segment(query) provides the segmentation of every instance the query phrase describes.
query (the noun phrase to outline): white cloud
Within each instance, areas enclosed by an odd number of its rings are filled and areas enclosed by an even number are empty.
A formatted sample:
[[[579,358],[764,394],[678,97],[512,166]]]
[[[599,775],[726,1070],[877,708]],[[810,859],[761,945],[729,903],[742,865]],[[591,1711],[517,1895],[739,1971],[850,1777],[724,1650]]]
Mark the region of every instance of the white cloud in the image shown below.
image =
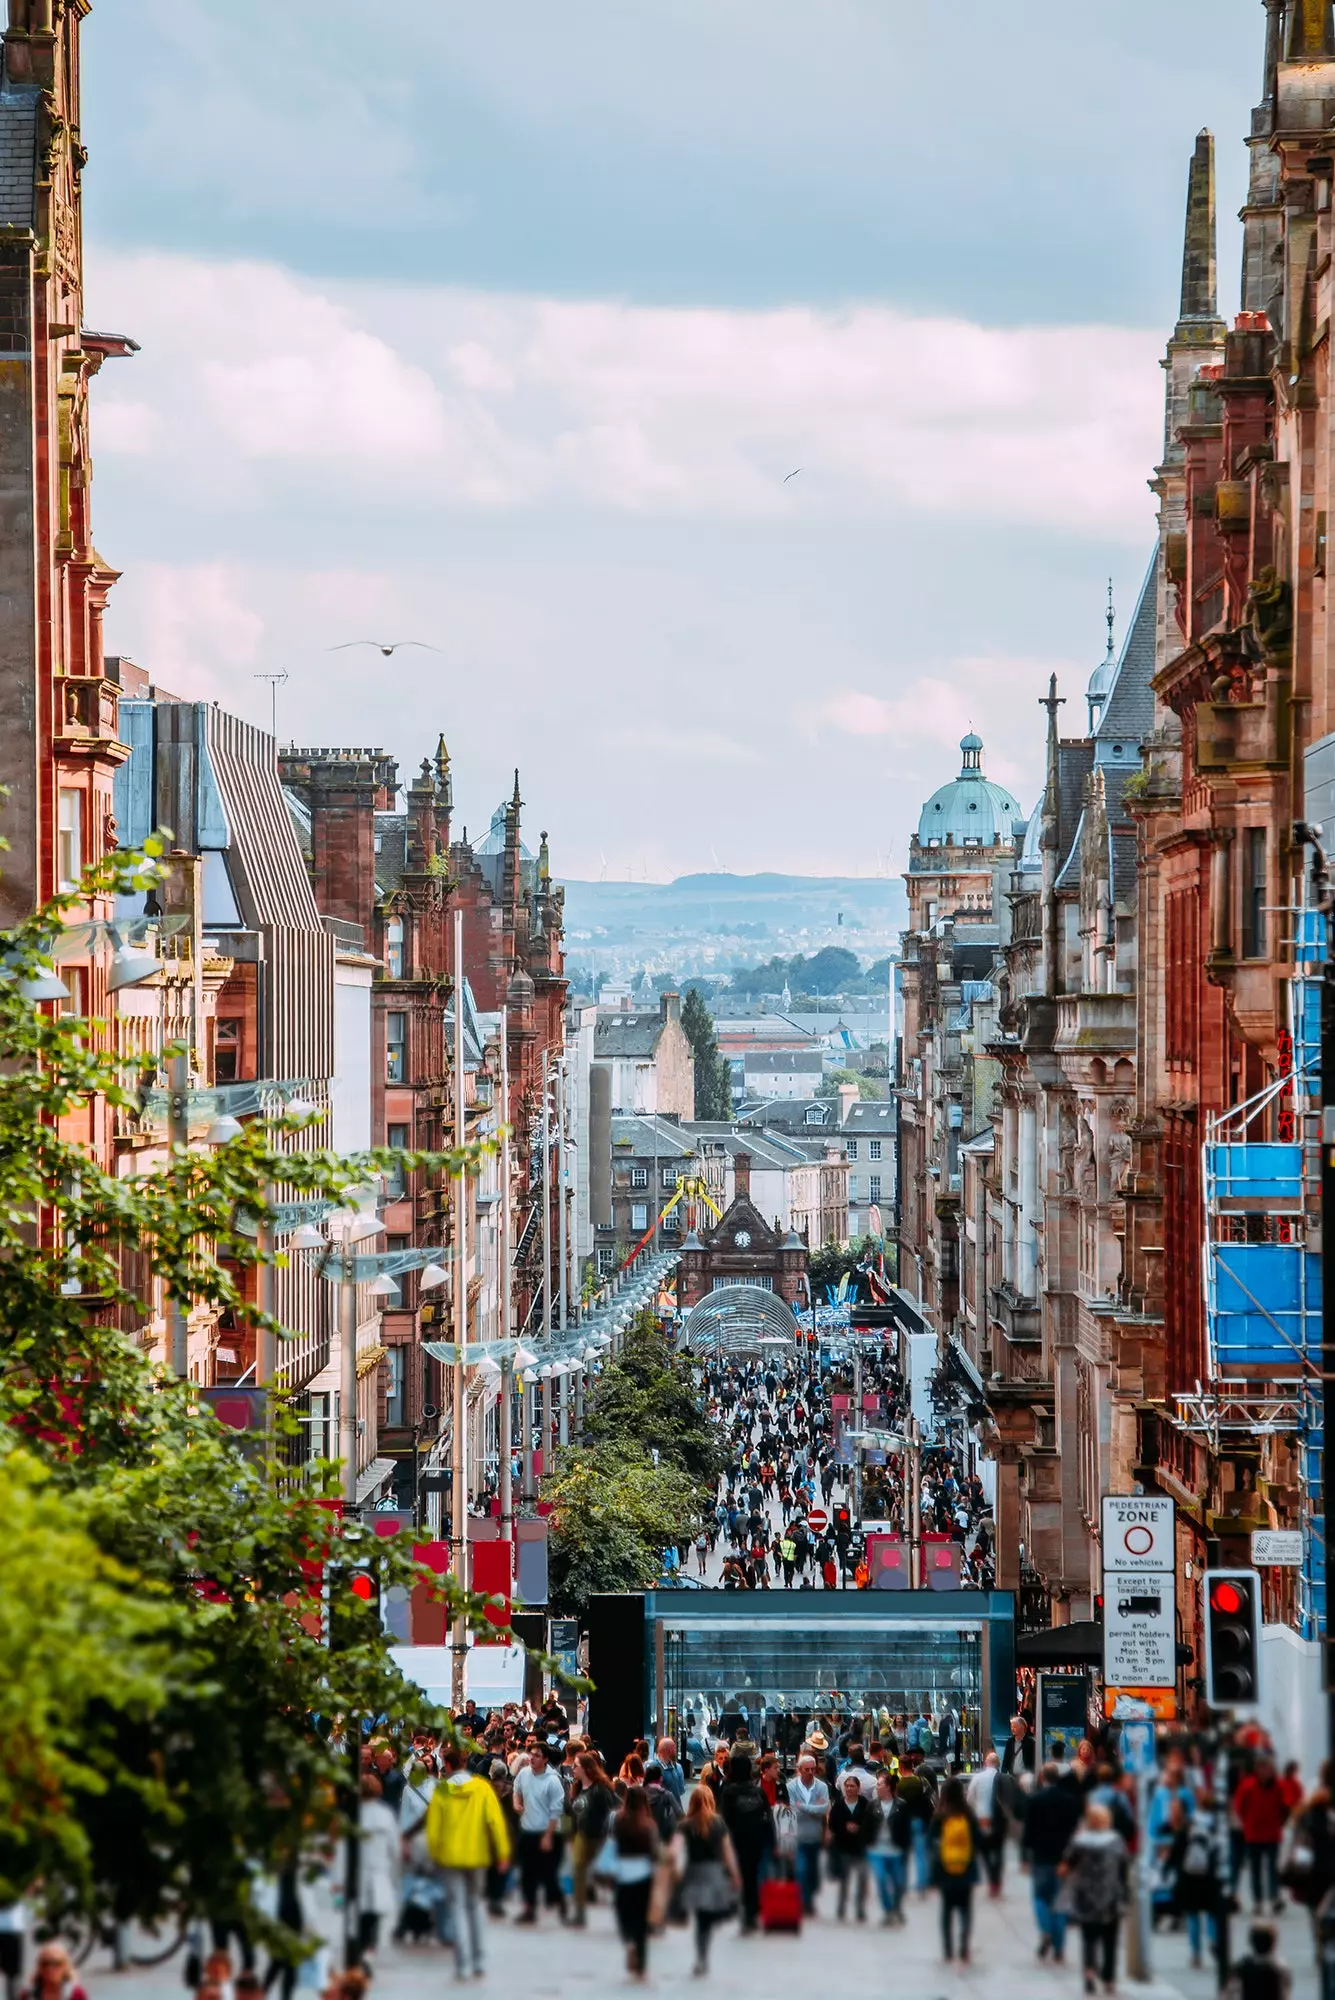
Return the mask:
[[[770,520],[915,513],[1038,526],[1125,542],[1146,539],[1151,517],[1144,470],[1154,459],[1161,392],[1156,337],[1111,327],[997,329],[866,305],[835,312],[644,308],[603,300],[569,302],[430,288],[318,286],[267,264],[217,265],[173,256],[99,257],[90,291],[101,313],[143,341],[131,383],[98,387],[94,448],[158,458],[252,502],[305,485],[361,506],[514,511],[568,504],[626,513]]]

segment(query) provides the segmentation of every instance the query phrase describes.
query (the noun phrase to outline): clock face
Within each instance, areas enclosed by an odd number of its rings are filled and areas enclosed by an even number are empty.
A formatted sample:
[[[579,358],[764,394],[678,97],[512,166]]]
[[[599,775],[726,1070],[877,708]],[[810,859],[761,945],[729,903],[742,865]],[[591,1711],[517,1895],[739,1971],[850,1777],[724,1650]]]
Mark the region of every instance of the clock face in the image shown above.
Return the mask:
[[[736,1233],[734,1241],[737,1248],[744,1250],[750,1247],[751,1241],[750,1231],[742,1230]]]

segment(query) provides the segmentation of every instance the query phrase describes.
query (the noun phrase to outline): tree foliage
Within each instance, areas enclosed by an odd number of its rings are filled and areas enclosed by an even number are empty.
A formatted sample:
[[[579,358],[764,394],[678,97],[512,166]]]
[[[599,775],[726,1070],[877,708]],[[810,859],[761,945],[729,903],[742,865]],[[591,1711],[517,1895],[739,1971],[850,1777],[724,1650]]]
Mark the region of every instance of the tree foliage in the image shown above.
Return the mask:
[[[586,1402],[583,1444],[562,1454],[552,1489],[552,1589],[559,1604],[578,1612],[595,1592],[645,1588],[658,1575],[665,1546],[694,1534],[702,1507],[718,1476],[719,1460],[715,1436],[692,1381],[688,1363],[675,1353],[651,1310],[644,1311],[627,1330],[621,1352],[601,1373]]]
[[[157,1168],[118,1179],[78,1143],[99,1105],[141,1112],[148,1078],[125,1074],[100,1024],[48,1011],[20,997],[19,982],[48,960],[61,923],[90,899],[154,887],[160,848],[99,863],[76,895],[62,896],[0,942],[0,1151],[0,1495],[7,1533],[0,1551],[0,1638],[6,1668],[0,1706],[0,1902],[22,1895],[150,1923],[181,1914],[237,1917],[259,1928],[250,1903],[255,1876],[287,1865],[343,1828],[343,1767],[316,1718],[416,1714],[422,1700],[393,1667],[379,1619],[342,1585],[352,1565],[373,1569],[383,1589],[423,1578],[410,1553],[344,1517],[331,1500],[338,1468],[318,1467],[298,1485],[274,1457],[247,1458],[187,1385],[164,1376],[112,1319],[146,1320],[152,1307],[123,1277],[129,1249],[177,1296],[206,1301],[254,1324],[263,1317],[247,1299],[246,1274],[263,1256],[254,1234],[272,1183],[337,1199],[393,1158],[289,1151],[290,1133],[259,1122],[218,1150],[174,1148]],[[460,1155],[413,1155],[411,1163],[461,1173],[473,1166],[472,1148]],[[467,1616],[482,1623],[481,1599],[469,1599]]]
[[[694,989],[687,992],[682,1006],[681,1022],[693,1052],[695,1088],[695,1116],[697,1120],[726,1120],[732,1117],[731,1074],[728,1065],[720,1055],[713,1018],[700,992]]]

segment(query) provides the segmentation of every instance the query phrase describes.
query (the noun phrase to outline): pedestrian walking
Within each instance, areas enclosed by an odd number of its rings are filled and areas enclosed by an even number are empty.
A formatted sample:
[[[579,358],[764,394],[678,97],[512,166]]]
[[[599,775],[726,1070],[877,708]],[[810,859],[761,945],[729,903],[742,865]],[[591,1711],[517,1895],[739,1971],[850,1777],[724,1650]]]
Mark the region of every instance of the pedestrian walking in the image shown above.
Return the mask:
[[[612,1823],[609,1839],[618,1930],[626,1949],[627,1969],[632,1979],[642,1983],[646,1976],[650,1899],[660,1842],[644,1787],[632,1784]]]
[[[868,1853],[874,1839],[879,1816],[877,1808],[864,1794],[857,1774],[849,1769],[840,1781],[839,1794],[832,1801],[827,1820],[831,1868],[839,1884],[837,1916],[842,1921],[847,1917],[850,1886],[854,1892],[855,1921],[865,1922],[869,1870]]]
[[[978,1877],[979,1833],[977,1822],[969,1807],[962,1781],[952,1776],[942,1784],[939,1802],[929,1831],[934,1881],[941,1894],[941,1927],[944,1960],[953,1959],[957,1928],[960,1962],[969,1963],[973,1889]]]
[[[1288,2000],[1292,1990],[1292,1972],[1276,1955],[1277,1935],[1273,1924],[1257,1923],[1250,1927],[1248,1953],[1236,1962],[1223,1989],[1224,2000]]]
[[[1233,1796],[1233,1810],[1241,1831],[1251,1887],[1254,1914],[1261,1914],[1268,1899],[1271,1910],[1277,1914],[1283,1907],[1278,1878],[1278,1855],[1290,1811],[1272,1758],[1259,1757],[1254,1770],[1242,1780]]]
[[[1115,1829],[1109,1807],[1093,1800],[1085,1808],[1083,1820],[1072,1837],[1061,1869],[1070,1908],[1081,1929],[1084,1988],[1086,1994],[1096,1993],[1099,1979],[1106,1994],[1114,1992],[1119,1922],[1126,1889],[1127,1847]]]
[[[558,1878],[561,1849],[561,1823],[565,1810],[565,1790],[557,1773],[549,1768],[546,1748],[535,1741],[528,1754],[530,1762],[516,1774],[513,1796],[519,1822],[519,1860],[522,1908],[514,1921],[523,1924],[536,1924],[539,1892],[548,1908],[556,1907],[564,1923],[566,1916],[565,1897]]]
[[[773,1811],[754,1773],[750,1756],[736,1751],[729,1761],[729,1775],[718,1796],[718,1808],[728,1830],[741,1880],[742,1932],[754,1932],[758,1923],[760,1873],[774,1847],[775,1833]]]
[[[1023,1819],[1022,1856],[1030,1866],[1033,1909],[1039,1933],[1038,1958],[1063,1963],[1068,1914],[1061,1896],[1060,1870],[1083,1809],[1077,1787],[1065,1781],[1058,1763],[1049,1760],[1042,1768],[1039,1785],[1027,1800]]]
[[[573,1830],[571,1845],[572,1877],[574,1904],[573,1923],[579,1927],[585,1926],[591,1871],[599,1855],[618,1801],[612,1782],[596,1754],[585,1750],[576,1760],[576,1782],[570,1798],[570,1813]]]
[[[710,1789],[698,1784],[693,1790],[674,1840],[676,1870],[681,1884],[681,1903],[693,1920],[695,1944],[694,1976],[703,1977],[707,1972],[713,1929],[733,1913],[741,1893],[742,1880],[727,1826],[715,1807]]]
[[[511,1840],[501,1804],[489,1780],[468,1772],[462,1752],[451,1744],[442,1753],[444,1780],[435,1787],[427,1812],[425,1835],[429,1853],[443,1872],[458,1978],[482,1978],[484,1971],[482,1906],[486,1893],[488,1869],[508,1867]]]
[[[994,1898],[1001,1896],[1004,1862],[1005,1818],[997,1788],[1001,1779],[1000,1760],[997,1751],[988,1751],[983,1767],[970,1781],[966,1797],[979,1827],[980,1857],[988,1883],[989,1895]]]
[[[912,1836],[908,1814],[897,1798],[898,1775],[882,1768],[877,1775],[877,1807],[879,1814],[867,1860],[877,1887],[882,1913],[882,1924],[886,1926],[904,1922],[902,1906],[907,1876],[907,1855]]]
[[[1229,1839],[1221,1811],[1209,1794],[1202,1796],[1189,1816],[1177,1803],[1175,1827],[1163,1863],[1170,1890],[1170,1908],[1174,1923],[1186,1923],[1192,1969],[1201,1967],[1204,1930],[1207,1926],[1218,1955],[1221,1937],[1221,1918],[1232,1895],[1228,1883]]]
[[[361,1778],[360,1851],[358,1897],[360,1954],[366,1958],[378,1947],[383,1920],[396,1917],[399,1907],[399,1877],[401,1861],[401,1840],[397,1816],[384,1797],[380,1777],[368,1772]]]
[[[795,1818],[795,1870],[806,1915],[813,1915],[820,1886],[820,1861],[827,1835],[827,1820],[831,1801],[829,1788],[823,1777],[818,1775],[815,1754],[804,1749],[798,1759],[796,1776],[789,1782],[789,1804]]]

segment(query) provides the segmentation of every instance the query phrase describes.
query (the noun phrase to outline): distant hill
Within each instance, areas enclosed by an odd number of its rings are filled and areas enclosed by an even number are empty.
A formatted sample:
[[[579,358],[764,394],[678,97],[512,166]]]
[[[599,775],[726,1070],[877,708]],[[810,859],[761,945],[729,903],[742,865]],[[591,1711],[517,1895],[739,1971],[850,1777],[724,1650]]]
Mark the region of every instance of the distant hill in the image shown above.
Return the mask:
[[[722,933],[756,937],[758,941],[805,930],[822,932],[840,925],[854,933],[863,927],[877,932],[903,925],[908,915],[903,882],[893,878],[810,877],[775,873],[744,875],[713,873],[684,876],[666,884],[609,881],[566,881],[566,932],[601,931],[619,935],[685,932],[703,936]]]

